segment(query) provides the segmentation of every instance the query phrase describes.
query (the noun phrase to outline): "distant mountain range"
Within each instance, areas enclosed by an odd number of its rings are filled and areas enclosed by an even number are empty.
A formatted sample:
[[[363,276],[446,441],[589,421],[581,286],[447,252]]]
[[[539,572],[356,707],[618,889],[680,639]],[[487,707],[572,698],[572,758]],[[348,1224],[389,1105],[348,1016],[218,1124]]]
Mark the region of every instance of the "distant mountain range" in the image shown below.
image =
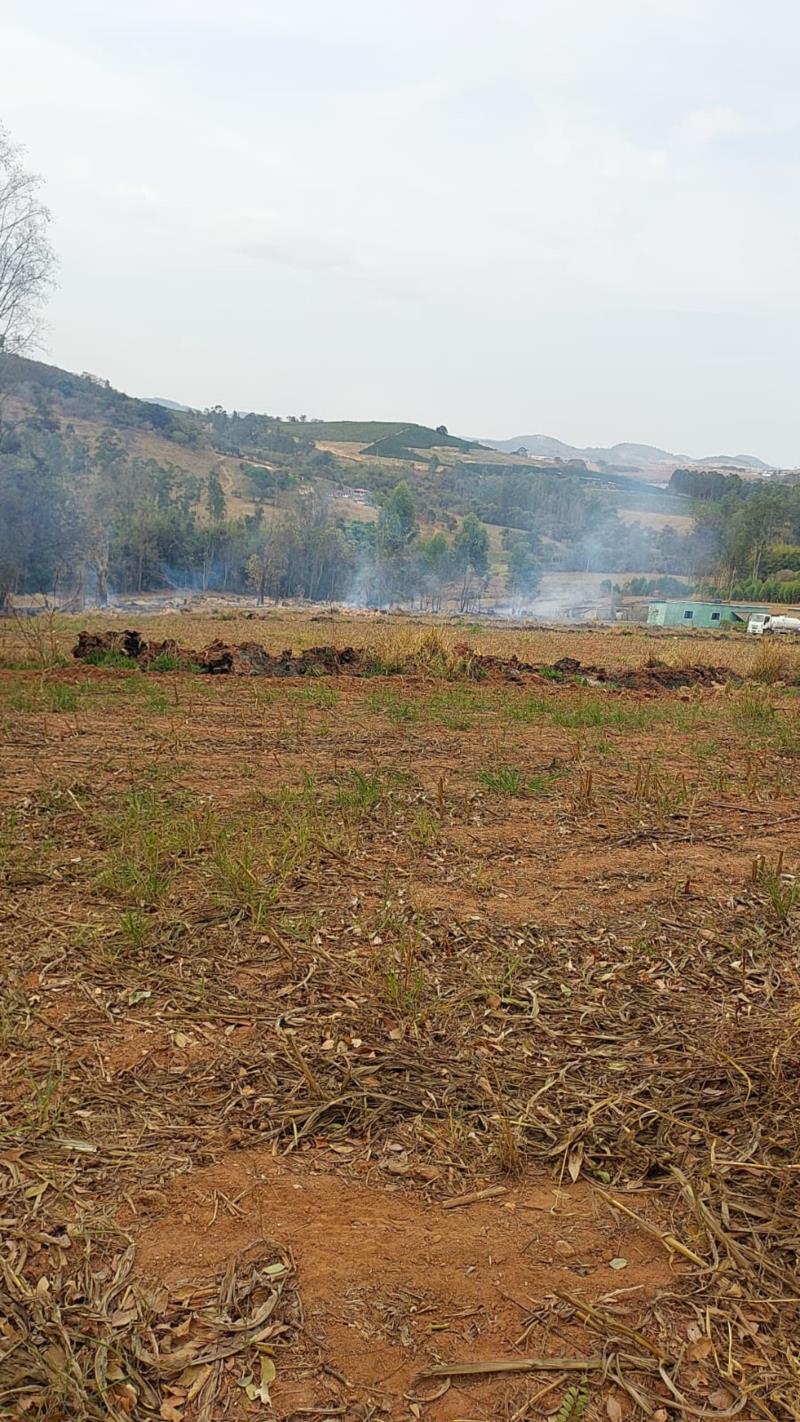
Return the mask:
[[[194,408],[166,398],[158,397],[142,397],[144,403],[155,404],[167,409],[178,412],[190,413],[194,413]]]
[[[757,457],[750,455],[716,455],[698,459],[645,444],[622,442],[609,447],[577,447],[555,438],[543,435],[523,435],[504,440],[481,439],[479,443],[503,453],[516,453],[523,449],[529,456],[548,459],[581,460],[589,464],[632,472],[645,473],[649,470],[688,466],[725,468],[767,472],[772,467]],[[162,397],[143,397],[144,403],[157,405],[177,413],[197,413],[193,407]]]
[[[654,466],[689,466],[741,468],[766,471],[772,467],[757,457],[750,455],[717,455],[700,459],[678,454],[650,445],[624,442],[608,447],[576,447],[552,437],[541,435],[525,435],[506,440],[481,439],[482,443],[503,453],[513,453],[523,449],[531,456],[551,459],[555,458],[567,460],[580,459],[592,464],[618,466],[644,471]]]

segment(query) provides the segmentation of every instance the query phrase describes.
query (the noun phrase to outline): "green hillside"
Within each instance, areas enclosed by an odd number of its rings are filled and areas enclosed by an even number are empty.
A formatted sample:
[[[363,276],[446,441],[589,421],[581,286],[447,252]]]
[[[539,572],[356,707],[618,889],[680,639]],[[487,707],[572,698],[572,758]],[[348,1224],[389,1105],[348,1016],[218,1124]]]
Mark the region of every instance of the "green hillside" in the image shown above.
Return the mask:
[[[356,443],[367,446],[362,452],[387,457],[405,457],[390,454],[389,450],[380,448],[385,442],[395,441],[408,449],[450,448],[466,452],[479,446],[475,443],[414,423],[366,421],[315,421],[302,421],[301,427],[303,432],[316,441],[336,443]],[[297,426],[294,421],[282,422],[289,430],[296,430]]]
[[[494,454],[479,444],[418,423],[284,419],[268,414],[223,409],[176,410],[116,391],[103,379],[8,355],[0,357],[0,606],[19,594],[72,590],[72,595],[97,597],[187,587],[316,599],[346,597],[353,588],[373,602],[428,600],[432,603],[482,587],[483,543],[491,535],[495,595],[532,593],[543,571],[679,573],[696,559],[687,497],[609,471],[592,473],[582,461],[545,463]],[[465,584],[467,545],[475,555]]]
[[[249,447],[269,448],[276,438],[307,443],[350,443],[368,447],[364,452],[381,457],[407,457],[412,450],[447,448],[464,453],[481,447],[475,443],[413,422],[284,419],[254,412],[237,411],[231,417],[218,406],[208,411],[193,410],[167,401],[141,400],[114,389],[107,380],[85,373],[79,375],[45,363],[6,354],[0,360],[0,393],[22,401],[41,417],[56,416],[64,420],[90,420],[118,430],[151,430],[181,445],[219,448],[220,419],[233,421],[238,434],[245,433]],[[389,446],[393,440],[406,451],[401,455],[394,454]]]

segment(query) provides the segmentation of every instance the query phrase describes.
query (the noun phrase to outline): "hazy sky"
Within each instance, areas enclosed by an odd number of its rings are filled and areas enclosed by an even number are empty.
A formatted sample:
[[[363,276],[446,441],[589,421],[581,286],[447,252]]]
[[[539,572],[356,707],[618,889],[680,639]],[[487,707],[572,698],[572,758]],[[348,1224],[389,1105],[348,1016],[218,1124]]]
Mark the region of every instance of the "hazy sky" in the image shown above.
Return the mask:
[[[103,375],[130,393],[308,416],[414,419],[488,437],[545,432],[581,444],[640,439],[693,455],[752,451],[775,463],[800,464],[800,411],[796,392],[800,338],[800,5],[790,0],[359,0],[2,0],[0,116],[47,182],[61,282],[50,308],[47,359]]]

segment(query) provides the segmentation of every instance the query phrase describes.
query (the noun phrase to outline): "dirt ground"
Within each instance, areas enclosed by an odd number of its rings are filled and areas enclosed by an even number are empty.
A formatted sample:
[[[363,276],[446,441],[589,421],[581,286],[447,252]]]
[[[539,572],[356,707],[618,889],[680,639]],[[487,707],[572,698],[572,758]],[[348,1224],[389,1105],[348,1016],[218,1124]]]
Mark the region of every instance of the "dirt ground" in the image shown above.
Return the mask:
[[[2,1047],[0,1414],[38,1418],[422,1418],[439,1419],[797,1417],[799,1054],[797,989],[800,731],[796,648],[762,649],[736,637],[446,628],[443,644],[552,664],[565,655],[607,666],[639,668],[650,658],[731,668],[743,680],[647,692],[552,678],[434,673],[242,678],[76,663],[68,657],[78,629],[120,624],[64,618],[44,633],[5,628],[0,644]],[[184,615],[130,624],[197,649],[215,639],[261,641],[271,652],[326,643],[377,647],[387,669],[415,650],[428,622],[291,615],[236,621]]]

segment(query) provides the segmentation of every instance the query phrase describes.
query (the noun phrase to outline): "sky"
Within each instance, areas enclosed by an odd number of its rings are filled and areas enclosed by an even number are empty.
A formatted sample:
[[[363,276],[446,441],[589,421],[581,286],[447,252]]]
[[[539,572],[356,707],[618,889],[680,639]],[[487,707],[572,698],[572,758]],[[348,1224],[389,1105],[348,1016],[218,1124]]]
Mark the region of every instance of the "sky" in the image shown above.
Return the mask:
[[[131,394],[309,417],[414,420],[493,439],[542,432],[582,446],[635,439],[692,456],[754,452],[774,465],[800,466],[800,406],[796,394],[800,333],[800,5],[787,0],[385,0],[25,0],[2,0],[0,118],[44,180],[60,267],[43,340],[44,359],[103,376]]]

